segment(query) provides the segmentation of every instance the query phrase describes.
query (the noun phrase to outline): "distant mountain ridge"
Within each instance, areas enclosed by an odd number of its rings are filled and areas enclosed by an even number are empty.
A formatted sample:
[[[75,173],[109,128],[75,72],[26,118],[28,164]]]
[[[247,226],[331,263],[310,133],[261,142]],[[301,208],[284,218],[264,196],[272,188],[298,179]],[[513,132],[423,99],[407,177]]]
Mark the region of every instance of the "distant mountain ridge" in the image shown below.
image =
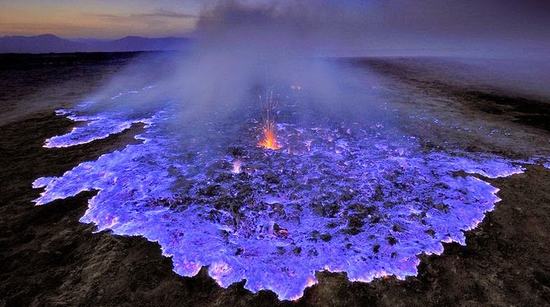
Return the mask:
[[[189,38],[177,37],[151,38],[135,36],[128,36],[120,39],[112,40],[80,39],[73,40],[61,38],[52,34],[46,34],[35,36],[8,36],[0,37],[0,53],[60,53],[83,52],[117,52],[140,51],[180,50],[189,46],[191,42]]]

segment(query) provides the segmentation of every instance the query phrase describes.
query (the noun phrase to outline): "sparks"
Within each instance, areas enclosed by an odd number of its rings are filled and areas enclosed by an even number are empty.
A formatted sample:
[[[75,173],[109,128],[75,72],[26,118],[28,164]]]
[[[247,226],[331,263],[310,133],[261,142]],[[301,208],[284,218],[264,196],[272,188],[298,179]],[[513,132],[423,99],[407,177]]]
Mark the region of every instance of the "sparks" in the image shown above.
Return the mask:
[[[276,102],[273,98],[273,93],[271,90],[265,97],[265,115],[263,127],[263,136],[257,146],[272,150],[277,150],[281,148],[277,140],[277,128],[276,123],[274,117],[274,109]],[[262,98],[260,95],[260,101]]]

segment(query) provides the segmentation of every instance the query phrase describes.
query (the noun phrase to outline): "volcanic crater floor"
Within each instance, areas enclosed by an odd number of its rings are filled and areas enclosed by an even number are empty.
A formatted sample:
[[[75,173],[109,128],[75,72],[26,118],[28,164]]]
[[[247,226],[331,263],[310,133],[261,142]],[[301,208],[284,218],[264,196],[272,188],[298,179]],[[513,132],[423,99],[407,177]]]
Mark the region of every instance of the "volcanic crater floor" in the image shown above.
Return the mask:
[[[294,268],[304,267],[300,255],[338,246],[335,259],[378,258],[385,265],[403,256],[402,242],[411,242],[407,236],[422,234],[421,242],[435,237],[433,250],[442,251],[441,255],[422,255],[404,268],[394,265],[397,273],[404,272],[405,281],[389,276],[366,283],[348,281],[354,278],[352,269],[331,273],[315,267],[317,284],[305,289],[302,297],[293,302],[279,301],[275,293],[258,289],[246,290],[241,278],[224,280],[227,275],[224,265],[214,277],[211,269],[193,265],[175,274],[172,269],[178,260],[177,255],[163,256],[167,250],[165,242],[154,243],[142,237],[121,236],[128,228],[116,229],[116,223],[90,218],[96,225],[79,223],[82,217],[89,214],[88,203],[92,197],[97,200],[107,189],[82,192],[78,189],[51,198],[52,205],[33,207],[32,201],[40,198],[40,191],[31,187],[36,178],[61,178],[65,171],[77,168],[87,161],[99,161],[104,154],[124,152],[128,143],[138,146],[144,145],[134,135],[148,135],[138,120],[130,129],[90,142],[64,148],[43,148],[44,140],[67,133],[75,123],[47,112],[22,121],[3,126],[1,141],[2,180],[6,189],[1,196],[2,219],[0,304],[7,305],[229,305],[422,305],[546,305],[550,299],[550,269],[547,227],[550,223],[550,172],[542,166],[523,164],[525,173],[490,179],[492,171],[516,169],[515,159],[484,156],[491,163],[485,164],[478,152],[462,152],[447,156],[435,151],[431,159],[423,156],[422,165],[436,162],[435,168],[457,181],[470,180],[475,188],[464,191],[442,186],[438,194],[461,200],[488,206],[479,208],[478,214],[467,219],[468,223],[441,232],[437,219],[422,222],[423,215],[453,214],[453,207],[435,198],[432,185],[423,192],[421,179],[424,167],[403,167],[404,162],[415,164],[416,153],[426,154],[424,146],[409,139],[382,143],[399,144],[394,147],[376,148],[375,144],[355,143],[353,138],[364,139],[365,134],[378,137],[375,128],[358,132],[348,127],[334,127],[308,132],[284,125],[280,127],[283,150],[293,143],[303,145],[286,152],[266,152],[251,145],[224,146],[222,158],[189,155],[184,158],[209,166],[196,171],[187,167],[166,170],[177,173],[169,188],[186,189],[188,196],[160,193],[149,206],[166,208],[175,212],[184,212],[194,205],[207,210],[192,214],[217,226],[211,237],[223,242],[226,265],[251,249],[245,244],[227,244],[226,238],[235,233],[242,238],[267,238],[285,243],[267,246],[274,250],[268,254],[280,264],[280,259],[295,260]],[[404,215],[398,208],[407,193],[401,194],[384,185],[355,187],[356,182],[369,183],[364,174],[379,174],[395,185],[403,181],[411,184],[398,186],[399,191],[415,191],[417,199],[405,199],[427,208]],[[395,158],[383,173],[365,172],[361,167],[372,168],[387,160],[389,152]],[[304,233],[296,234],[296,216],[303,224],[305,209],[313,224]],[[347,244],[356,239],[371,242],[367,249],[359,252]],[[464,170],[462,162],[473,157],[477,158],[478,168]],[[366,161],[357,155],[364,145],[371,154]],[[306,187],[308,183],[335,188],[321,191]],[[444,243],[444,251],[436,245],[449,238],[466,244]],[[497,196],[502,199],[491,212],[495,188],[499,189]],[[283,206],[307,198],[307,206]],[[484,220],[461,239],[462,228],[469,228]],[[362,178],[346,184],[345,177]],[[240,169],[235,170],[234,161],[241,161]],[[370,232],[364,226],[379,226]],[[411,255],[415,256],[420,249],[412,248]],[[307,142],[296,142],[294,138],[304,138]],[[317,174],[305,180],[303,174]],[[185,277],[188,270],[197,276]],[[372,160],[378,153],[382,160]],[[240,208],[247,202],[251,208]],[[416,217],[419,223],[410,223]]]

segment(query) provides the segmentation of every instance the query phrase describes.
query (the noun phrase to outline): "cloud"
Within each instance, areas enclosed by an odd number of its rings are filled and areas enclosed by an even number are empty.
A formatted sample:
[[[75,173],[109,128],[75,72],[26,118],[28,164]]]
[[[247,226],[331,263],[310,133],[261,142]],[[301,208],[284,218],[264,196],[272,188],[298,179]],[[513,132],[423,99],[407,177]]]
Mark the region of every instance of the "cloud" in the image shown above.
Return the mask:
[[[134,14],[130,16],[145,17],[154,17],[167,18],[188,19],[196,19],[200,17],[197,15],[187,13],[183,13],[175,12],[167,10],[157,10],[157,11],[150,13]]]
[[[127,14],[127,15],[120,14],[98,13],[91,14],[89,13],[83,14],[83,18],[90,19],[104,32],[103,37],[111,37],[132,35],[149,36],[163,36],[170,35],[181,36],[188,32],[193,30],[198,19],[198,16],[188,13],[163,10],[150,11],[152,12]]]
[[[156,10],[156,11],[144,13],[138,13],[125,15],[109,14],[100,13],[98,14],[86,14],[86,15],[108,20],[112,22],[142,21],[145,19],[197,19],[200,17],[193,14],[177,12],[166,10]]]

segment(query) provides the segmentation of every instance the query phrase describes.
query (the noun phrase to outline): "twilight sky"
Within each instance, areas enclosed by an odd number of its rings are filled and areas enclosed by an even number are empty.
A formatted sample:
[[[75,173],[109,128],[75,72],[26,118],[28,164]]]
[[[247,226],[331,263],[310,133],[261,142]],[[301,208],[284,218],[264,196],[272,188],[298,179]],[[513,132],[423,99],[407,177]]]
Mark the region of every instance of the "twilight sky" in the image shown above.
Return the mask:
[[[182,35],[194,28],[199,10],[201,1],[197,0],[180,1],[176,0],[119,0],[115,1],[101,0],[0,0],[0,35],[29,35],[50,33],[65,37],[117,38],[129,35],[156,36]]]
[[[129,35],[156,37],[163,36],[187,36],[195,30],[202,9],[208,4],[237,2],[252,6],[262,4],[285,3],[292,6],[297,5],[301,11],[306,7],[308,22],[315,20],[320,24],[322,31],[348,34],[360,38],[370,49],[408,49],[431,48],[448,49],[459,48],[522,49],[550,49],[550,1],[520,0],[312,0],[156,0],[17,0],[0,0],[0,35],[30,35],[50,33],[69,38],[118,38]],[[348,15],[351,10],[355,24],[351,32]],[[364,44],[355,44],[356,49],[364,49]],[[346,12],[331,9],[334,7],[345,8]]]

